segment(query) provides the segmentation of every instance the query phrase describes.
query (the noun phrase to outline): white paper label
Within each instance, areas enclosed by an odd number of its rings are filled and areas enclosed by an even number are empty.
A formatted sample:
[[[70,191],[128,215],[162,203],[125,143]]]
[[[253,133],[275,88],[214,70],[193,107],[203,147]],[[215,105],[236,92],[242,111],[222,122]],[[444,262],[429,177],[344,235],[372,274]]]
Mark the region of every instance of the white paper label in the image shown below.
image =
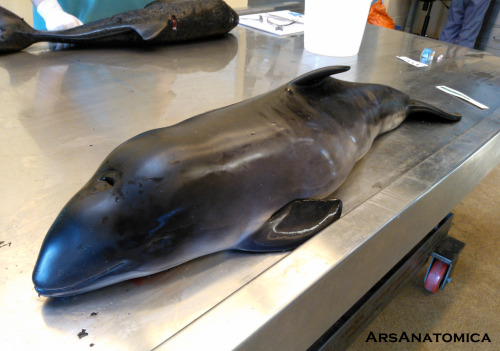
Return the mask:
[[[416,61],[407,57],[403,56],[396,56],[397,58],[410,64],[417,67],[424,67],[428,66],[428,65],[418,61]]]
[[[455,96],[464,100],[482,109],[489,109],[489,107],[479,102],[460,92],[446,86],[437,86],[435,87],[451,95]]]

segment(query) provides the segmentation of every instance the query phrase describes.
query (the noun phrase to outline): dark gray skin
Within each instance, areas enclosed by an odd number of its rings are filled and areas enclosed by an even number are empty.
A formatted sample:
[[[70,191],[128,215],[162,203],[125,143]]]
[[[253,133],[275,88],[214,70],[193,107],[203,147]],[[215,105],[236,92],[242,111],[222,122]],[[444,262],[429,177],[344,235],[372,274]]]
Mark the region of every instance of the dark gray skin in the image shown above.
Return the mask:
[[[123,13],[104,19],[66,30],[58,31],[39,31],[32,28],[21,18],[4,8],[0,7],[0,53],[19,51],[37,42],[45,41],[80,45],[85,46],[132,46],[171,43],[198,39],[220,35],[227,33],[238,24],[239,18],[235,11],[222,0],[158,0],[149,4],[144,8]]]
[[[340,217],[341,201],[327,197],[342,184],[355,164],[369,149],[376,136],[395,128],[413,111],[428,112],[446,120],[459,121],[460,116],[452,115],[425,104],[412,101],[408,96],[388,86],[345,82],[331,78],[331,74],[347,71],[350,67],[336,66],[313,71],[271,92],[243,102],[202,114],[170,127],[148,131],[121,144],[106,158],[92,178],[65,206],[50,229],[43,243],[33,274],[34,287],[43,296],[68,296],[95,289],[121,281],[162,271],[201,256],[227,249],[261,252],[289,250],[296,247]]]

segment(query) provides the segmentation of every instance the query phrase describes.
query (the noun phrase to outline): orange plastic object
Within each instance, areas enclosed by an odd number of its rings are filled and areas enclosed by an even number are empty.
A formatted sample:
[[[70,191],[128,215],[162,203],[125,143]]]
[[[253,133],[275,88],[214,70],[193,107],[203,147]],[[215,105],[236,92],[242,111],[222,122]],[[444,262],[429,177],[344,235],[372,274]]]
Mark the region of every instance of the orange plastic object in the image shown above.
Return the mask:
[[[440,284],[444,277],[446,273],[448,266],[447,264],[441,261],[436,259],[433,264],[424,283],[425,289],[435,294],[439,289]]]
[[[382,0],[380,0],[370,6],[370,11],[368,17],[367,23],[386,28],[395,29],[395,23],[391,17],[387,14],[385,6],[382,2]]]

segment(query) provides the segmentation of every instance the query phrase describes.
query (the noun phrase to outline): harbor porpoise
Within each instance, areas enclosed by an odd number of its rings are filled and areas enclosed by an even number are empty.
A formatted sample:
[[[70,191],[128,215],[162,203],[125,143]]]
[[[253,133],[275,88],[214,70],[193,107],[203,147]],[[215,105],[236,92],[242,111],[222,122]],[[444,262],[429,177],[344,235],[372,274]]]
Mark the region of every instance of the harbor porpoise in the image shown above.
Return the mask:
[[[334,66],[312,71],[270,92],[242,102],[198,115],[173,126],[145,132],[121,144],[106,158],[86,185],[65,205],[46,235],[33,274],[33,282],[38,293],[45,296],[68,296],[92,290],[122,281],[163,271],[198,257],[227,249],[261,252],[292,250],[340,217],[342,201],[328,197],[344,181],[356,162],[368,151],[376,136],[396,128],[412,112],[430,113],[444,120],[458,121],[462,116],[450,114],[424,103],[410,99],[406,94],[385,85],[354,83],[333,79],[330,75],[349,70],[348,66]]]
[[[237,13],[222,0],[160,0],[149,3],[145,8],[126,12],[73,28],[59,31],[39,31],[32,28],[20,17],[0,6],[0,53],[19,51],[37,42],[45,41],[90,46],[109,46],[113,45],[130,46],[167,43],[199,39],[227,33],[237,25],[239,20]]]

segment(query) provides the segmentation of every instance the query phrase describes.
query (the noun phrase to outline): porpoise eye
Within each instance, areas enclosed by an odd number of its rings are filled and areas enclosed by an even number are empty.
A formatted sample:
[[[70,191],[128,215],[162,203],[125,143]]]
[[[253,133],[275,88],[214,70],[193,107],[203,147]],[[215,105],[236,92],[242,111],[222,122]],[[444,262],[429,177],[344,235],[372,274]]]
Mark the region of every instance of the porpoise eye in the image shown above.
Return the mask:
[[[109,176],[105,176],[101,178],[98,180],[106,183],[110,185],[110,186],[114,186],[115,182],[114,178],[113,178]]]

